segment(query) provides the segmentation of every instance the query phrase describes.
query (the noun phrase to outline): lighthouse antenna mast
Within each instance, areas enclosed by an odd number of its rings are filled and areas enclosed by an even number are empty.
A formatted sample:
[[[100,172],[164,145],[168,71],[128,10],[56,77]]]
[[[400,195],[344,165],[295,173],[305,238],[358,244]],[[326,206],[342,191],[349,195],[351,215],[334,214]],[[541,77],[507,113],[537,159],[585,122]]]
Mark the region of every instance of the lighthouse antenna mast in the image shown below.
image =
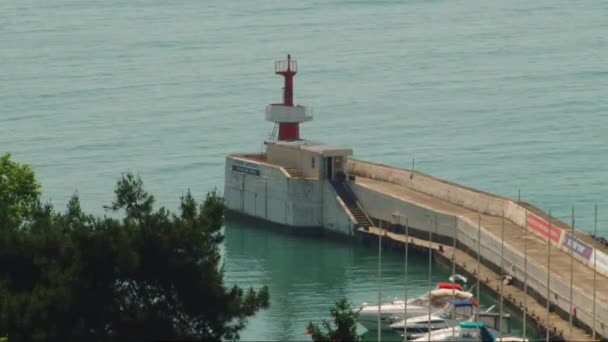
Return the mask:
[[[278,124],[278,140],[287,141],[293,141],[300,140],[299,124],[308,121],[312,120],[312,115],[309,109],[300,105],[294,105],[294,77],[297,72],[297,62],[288,53],[287,60],[275,61],[275,74],[282,76],[284,78],[283,97],[283,102],[274,104],[268,106],[266,112],[266,119],[277,124]]]
[[[275,64],[275,73],[284,77],[283,100],[283,105],[288,106],[293,106],[293,79],[297,71],[297,63],[294,59],[293,62],[289,53],[286,61],[277,61]]]

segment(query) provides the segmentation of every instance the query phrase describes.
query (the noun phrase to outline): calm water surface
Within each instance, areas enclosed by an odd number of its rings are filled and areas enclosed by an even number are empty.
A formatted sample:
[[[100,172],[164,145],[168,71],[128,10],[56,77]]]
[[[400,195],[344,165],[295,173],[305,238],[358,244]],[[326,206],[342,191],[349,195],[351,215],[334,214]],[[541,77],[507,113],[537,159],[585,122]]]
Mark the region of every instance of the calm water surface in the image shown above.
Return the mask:
[[[366,246],[349,241],[325,240],[298,237],[291,234],[267,230],[262,227],[252,227],[241,222],[229,221],[225,229],[226,241],[224,252],[227,268],[226,273],[228,282],[233,281],[245,286],[256,286],[261,283],[270,284],[271,298],[271,307],[254,318],[242,336],[243,340],[306,340],[305,327],[309,321],[317,322],[329,316],[329,307],[342,296],[350,299],[355,306],[378,301],[379,286],[378,267],[378,250],[376,244]],[[439,281],[446,281],[450,274],[451,268],[442,264],[432,263],[431,279],[429,284],[428,257],[420,254],[410,253],[408,275],[408,296],[420,296]],[[384,303],[404,296],[404,251],[389,249],[383,251],[381,296]],[[521,318],[512,313],[512,329],[514,334],[521,334]],[[360,325],[359,330],[367,341],[377,340],[377,331],[367,331]],[[482,292],[480,308],[487,308],[497,302]],[[400,334],[388,332],[382,334],[385,340],[400,340]],[[533,329],[528,329],[528,337],[537,337],[538,333]]]
[[[43,186],[45,199],[62,208],[76,188],[86,210],[100,215],[111,200],[114,183],[122,171],[138,171],[160,204],[175,209],[180,195],[189,188],[201,197],[213,187],[223,188],[224,155],[239,151],[259,151],[272,126],[263,120],[264,105],[281,100],[281,78],[273,74],[273,61],[291,52],[299,61],[295,98],[298,103],[314,106],[315,121],[302,125],[302,136],[354,148],[356,158],[407,167],[415,157],[417,170],[492,192],[525,199],[569,222],[570,206],[576,206],[577,226],[588,231],[593,230],[592,205],[600,206],[599,231],[608,236],[608,38],[608,1],[518,0],[509,2],[390,0],[294,1],[175,0],[170,2],[99,0],[3,0],[0,9],[0,153],[11,152],[17,161],[32,163]],[[243,336],[252,339],[299,339],[306,321],[326,316],[327,306],[343,294],[356,301],[373,301],[377,295],[375,250],[350,244],[302,239],[230,224],[226,229],[226,277],[231,283],[271,286],[272,308],[257,317]],[[400,257],[396,254],[393,265],[387,255],[386,295],[402,292]],[[421,262],[420,277],[411,284],[413,291],[424,291],[426,270]]]

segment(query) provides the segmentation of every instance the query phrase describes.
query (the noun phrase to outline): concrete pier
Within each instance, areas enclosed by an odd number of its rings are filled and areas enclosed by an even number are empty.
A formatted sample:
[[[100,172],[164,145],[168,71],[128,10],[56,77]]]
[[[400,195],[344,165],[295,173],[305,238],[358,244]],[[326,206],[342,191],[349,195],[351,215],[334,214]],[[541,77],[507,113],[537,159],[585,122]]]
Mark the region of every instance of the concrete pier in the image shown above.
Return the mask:
[[[569,336],[569,322],[552,312],[547,322],[546,303],[540,295],[531,293],[525,294],[523,290],[523,284],[516,281],[502,286],[503,300],[505,305],[518,312],[523,316],[524,308],[524,296],[527,296],[526,304],[528,321],[533,323],[535,327],[545,333],[549,330],[551,341],[591,341],[592,337],[588,332],[581,328],[573,326],[572,335]],[[458,273],[467,276],[471,283],[476,282],[478,278],[480,286],[486,291],[490,292],[497,300],[500,296],[500,288],[501,276],[491,266],[487,266],[484,262],[478,264],[476,256],[457,248],[455,250],[451,245],[431,242],[430,250],[434,259],[451,267],[453,255],[455,267]],[[367,229],[361,228],[357,230],[357,235],[364,239],[372,239],[376,240],[382,231],[383,244],[403,250],[403,245],[406,241],[406,235],[394,232],[389,229],[381,229],[374,226]],[[407,239],[410,250],[429,252],[429,241],[411,236]]]
[[[504,273],[514,279],[514,286],[505,286],[505,300],[510,297],[509,303],[518,309],[523,303],[523,280],[527,272],[528,300],[528,310],[532,319],[542,327],[550,330],[555,339],[562,339],[570,341],[592,341],[591,328],[595,319],[596,339],[608,336],[608,293],[606,272],[598,266],[597,271],[589,264],[590,256],[596,253],[602,257],[606,253],[605,248],[582,232],[576,230],[576,238],[570,237],[571,228],[561,222],[554,221],[547,225],[548,215],[529,205],[436,179],[430,176],[402,169],[359,161],[350,161],[349,172],[357,177],[351,186],[364,207],[377,224],[383,222],[392,225],[404,225],[407,218],[413,235],[420,239],[428,239],[428,231],[433,232],[433,239],[441,245],[444,253],[436,253],[440,257],[451,258],[452,238],[457,240],[457,264],[461,270],[472,275],[475,268],[479,233],[481,239],[479,251],[484,266],[481,275],[483,285],[496,292],[497,278],[502,263],[504,267]],[[593,287],[594,271],[597,278],[595,316],[593,312]],[[396,232],[387,234],[392,240],[403,241],[404,237]],[[548,292],[550,299],[550,320],[546,321],[546,303]],[[504,254],[500,254],[503,225],[504,223]],[[378,232],[371,226],[368,233],[359,229],[359,234],[373,234]],[[571,312],[573,323],[572,333],[569,325]]]
[[[608,288],[600,285],[608,283],[608,248],[581,231],[576,231],[531,205],[446,181],[418,172],[350,158],[353,149],[328,145],[300,138],[298,124],[313,119],[305,109],[292,103],[292,79],[297,67],[289,55],[286,63],[275,64],[275,72],[285,77],[284,104],[272,104],[266,112],[267,119],[278,124],[279,135],[264,141],[265,152],[232,154],[226,157],[224,194],[228,209],[232,212],[261,219],[305,233],[321,230],[349,236],[362,233],[362,228],[373,234],[373,225],[387,222],[399,230],[406,222],[416,237],[425,239],[431,234],[439,249],[450,251],[445,241],[457,241],[459,266],[466,272],[469,261],[467,255],[479,255],[486,268],[480,275],[486,287],[493,289],[497,271],[507,275],[520,285],[526,279],[527,293],[519,293],[514,286],[508,289],[512,305],[518,306],[517,298],[530,295],[541,304],[547,303],[553,315],[548,319],[542,314],[543,306],[530,301],[530,314],[555,335],[571,341],[591,340],[582,330],[595,333],[597,338],[608,337]]]
[[[571,237],[571,228],[530,205],[438,179],[421,173],[363,161],[346,159],[349,150],[307,142],[297,144],[283,143],[268,149],[271,154],[247,155],[235,155],[227,157],[225,194],[231,211],[289,227],[303,233],[321,230],[351,236],[359,233],[361,227],[378,226],[379,221],[401,227],[407,221],[414,237],[426,240],[430,231],[435,242],[446,245],[444,251],[456,239],[458,250],[474,255],[480,254],[483,264],[495,273],[503,266],[504,273],[513,278],[515,284],[522,284],[527,277],[528,294],[537,299],[531,302],[530,310],[542,325],[555,330],[554,335],[573,341],[590,340],[593,326],[596,332],[596,339],[608,336],[608,288],[602,285],[608,283],[608,249],[579,230]],[[546,316],[541,312],[548,298],[550,303],[552,322],[545,322]],[[300,156],[294,163],[281,164],[277,158],[285,156]],[[594,302],[594,272],[596,279],[596,297]],[[570,337],[570,318],[574,326]],[[577,327],[587,331],[587,335],[582,334]],[[336,170],[343,173],[340,179]]]

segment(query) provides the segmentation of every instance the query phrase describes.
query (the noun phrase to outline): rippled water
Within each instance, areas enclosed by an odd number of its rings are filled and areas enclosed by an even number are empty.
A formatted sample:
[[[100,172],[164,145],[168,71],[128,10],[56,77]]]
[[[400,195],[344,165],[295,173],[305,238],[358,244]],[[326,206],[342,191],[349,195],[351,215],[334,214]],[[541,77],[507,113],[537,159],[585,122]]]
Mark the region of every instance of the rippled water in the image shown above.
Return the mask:
[[[179,197],[188,187],[200,196],[214,187],[223,188],[223,156],[234,151],[259,151],[272,125],[263,120],[264,105],[280,100],[281,78],[273,74],[273,61],[290,52],[298,59],[300,72],[296,78],[296,102],[313,106],[316,120],[301,127],[303,136],[354,148],[355,157],[407,167],[415,157],[417,170],[492,192],[527,200],[567,221],[571,205],[576,206],[577,226],[591,231],[593,204],[600,205],[599,230],[608,235],[608,60],[608,2],[552,0],[495,2],[433,0],[267,1],[178,0],[169,2],[98,0],[3,0],[0,6],[0,153],[11,151],[16,160],[32,163],[44,187],[45,198],[62,207],[77,188],[85,209],[100,215],[112,196],[113,184],[122,171],[138,171],[160,204],[175,208]],[[227,226],[227,277],[232,281],[271,285],[273,308],[255,320],[249,336],[277,339],[297,335],[310,312],[323,316],[323,307],[344,290],[357,301],[373,298],[374,286],[362,280],[375,275],[373,251],[356,246],[282,237],[264,252],[268,268],[246,268],[247,263],[263,263],[249,256],[261,247],[237,242],[240,229]],[[305,257],[281,258],[282,245],[291,241],[299,251],[316,250],[308,264]],[[299,285],[313,288],[294,302],[290,296]],[[272,240],[272,233],[257,231],[250,236]],[[319,271],[300,273],[293,263]],[[298,311],[300,301],[317,309]]]

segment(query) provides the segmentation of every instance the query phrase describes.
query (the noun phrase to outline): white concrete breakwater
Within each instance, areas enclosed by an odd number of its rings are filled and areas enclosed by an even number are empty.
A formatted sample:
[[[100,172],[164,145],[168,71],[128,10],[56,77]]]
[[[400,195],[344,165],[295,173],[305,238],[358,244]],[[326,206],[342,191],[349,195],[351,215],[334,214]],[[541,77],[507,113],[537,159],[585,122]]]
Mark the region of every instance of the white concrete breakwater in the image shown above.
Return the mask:
[[[594,270],[590,261],[595,259],[595,255],[605,255],[600,247],[588,242],[589,236],[578,233],[573,240],[566,225],[557,221],[549,223],[545,214],[529,205],[448,182],[420,173],[357,160],[338,160],[323,153],[337,153],[338,149],[312,144],[291,145],[286,143],[268,150],[282,157],[276,161],[266,153],[231,155],[226,158],[225,195],[230,210],[278,224],[302,232],[324,229],[353,237],[358,228],[372,225],[372,221],[383,221],[395,225],[404,225],[406,217],[410,226],[420,232],[432,232],[435,240],[456,238],[458,247],[480,255],[484,263],[496,270],[502,265],[504,272],[521,284],[525,281],[529,292],[540,301],[550,300],[550,311],[588,330],[592,328],[601,336],[608,336],[608,289],[597,288],[594,306]],[[608,281],[605,268],[597,264],[597,285]],[[300,156],[285,158],[290,150]],[[567,338],[569,331],[560,331]],[[550,315],[536,312],[537,316]],[[549,319],[546,326],[552,327]]]
[[[328,183],[313,177],[292,177],[284,167],[270,163],[258,156],[246,155],[235,155],[226,157],[225,182],[224,195],[228,203],[228,208],[236,212],[293,228],[303,230],[315,230],[323,227],[342,234],[354,235],[354,220]],[[249,166],[247,171],[240,170],[245,162]]]
[[[351,186],[369,215],[379,220],[403,224],[407,217],[410,226],[423,231],[432,231],[436,236],[456,238],[459,244],[475,252],[478,248],[478,234],[482,237],[479,245],[482,258],[498,267],[503,263],[506,273],[523,283],[527,271],[527,286],[546,300],[548,283],[551,306],[566,317],[574,310],[575,320],[591,329],[595,317],[595,329],[601,336],[608,336],[608,294],[602,287],[598,288],[594,315],[593,294],[593,268],[594,254],[604,257],[604,252],[582,241],[579,236],[586,237],[578,231],[575,239],[571,239],[569,231],[564,230],[563,223],[549,225],[539,210],[519,204],[512,200],[461,186],[420,173],[362,161],[349,160],[348,172],[358,178]],[[600,263],[597,257],[597,284],[605,284],[607,269]],[[504,252],[501,259],[501,222],[503,214],[505,219],[505,233]],[[548,250],[550,259],[550,277],[547,276],[547,258]],[[571,301],[570,276],[571,270],[574,276]],[[527,251],[523,248],[527,240]]]

